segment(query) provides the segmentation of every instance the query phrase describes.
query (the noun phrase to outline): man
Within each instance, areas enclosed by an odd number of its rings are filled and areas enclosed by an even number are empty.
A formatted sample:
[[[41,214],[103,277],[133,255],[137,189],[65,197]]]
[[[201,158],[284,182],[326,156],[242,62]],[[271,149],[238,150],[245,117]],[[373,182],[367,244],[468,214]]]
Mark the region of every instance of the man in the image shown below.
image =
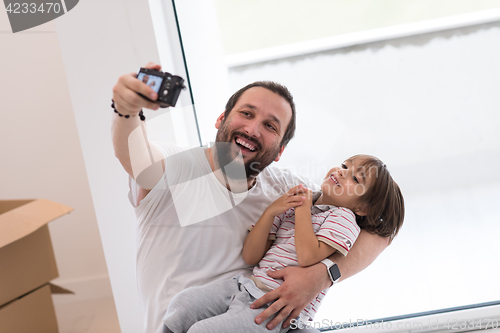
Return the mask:
[[[178,292],[186,288],[250,272],[240,254],[248,227],[257,220],[267,205],[299,183],[315,189],[311,182],[287,171],[268,166],[271,162],[279,160],[295,129],[295,107],[291,96],[286,88],[270,82],[258,82],[242,89],[233,95],[215,124],[218,130],[215,146],[184,151],[172,145],[144,141],[145,130],[138,116],[142,108],[158,109],[158,105],[139,97],[138,92],[154,100],[158,97],[153,90],[132,75],[123,75],[113,89],[114,106],[118,114],[113,120],[113,141],[116,155],[131,179],[130,199],[136,210],[138,221],[137,268],[139,293],[146,318],[146,332],[162,332],[162,319],[171,298]],[[284,279],[282,286],[260,298],[252,305],[260,307],[274,300],[254,321],[272,328],[285,319],[285,328],[320,291],[333,284],[326,264],[320,263],[306,268],[292,267],[268,273],[271,277]],[[337,264],[343,279],[355,274],[369,265],[388,244],[388,239],[362,232],[347,258],[335,253],[330,259]],[[146,67],[159,70],[161,66],[149,63]],[[305,285],[303,281],[317,281]]]

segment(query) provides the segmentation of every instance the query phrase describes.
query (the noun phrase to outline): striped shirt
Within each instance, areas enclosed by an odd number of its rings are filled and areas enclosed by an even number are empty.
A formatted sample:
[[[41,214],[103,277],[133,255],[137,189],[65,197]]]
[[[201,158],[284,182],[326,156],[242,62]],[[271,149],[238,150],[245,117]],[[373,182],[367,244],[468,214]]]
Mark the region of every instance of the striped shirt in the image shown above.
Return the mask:
[[[269,239],[274,241],[270,248],[253,271],[253,276],[260,280],[269,289],[274,290],[282,284],[283,280],[270,278],[266,272],[269,270],[274,270],[289,266],[299,266],[296,252],[294,239],[295,227],[295,210],[292,208],[283,214],[276,216],[270,231]],[[321,241],[334,248],[345,256],[351,248],[359,234],[360,229],[356,222],[354,213],[350,209],[334,206],[321,205],[311,207],[311,215],[313,229],[319,241]],[[302,320],[312,320],[327,290],[325,289],[303,310],[300,316]]]

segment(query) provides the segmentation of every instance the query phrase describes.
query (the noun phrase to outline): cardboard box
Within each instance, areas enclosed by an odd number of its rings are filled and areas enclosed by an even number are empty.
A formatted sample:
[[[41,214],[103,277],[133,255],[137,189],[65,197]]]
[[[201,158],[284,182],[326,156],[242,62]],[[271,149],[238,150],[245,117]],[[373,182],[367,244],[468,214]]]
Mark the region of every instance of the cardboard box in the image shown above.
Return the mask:
[[[43,332],[46,333],[58,332],[58,328],[51,294],[50,285],[46,284],[22,297],[1,307],[0,308],[0,332],[11,333]]]
[[[7,324],[21,328],[33,317],[35,312],[51,317],[45,319],[49,326],[55,323],[55,317],[51,295],[49,281],[58,277],[58,273],[47,223],[70,212],[73,208],[44,199],[34,200],[0,200],[0,332],[4,330]],[[36,328],[33,332],[57,332],[57,322],[55,328],[47,331]],[[23,328],[22,330],[8,330],[5,332],[32,332]]]

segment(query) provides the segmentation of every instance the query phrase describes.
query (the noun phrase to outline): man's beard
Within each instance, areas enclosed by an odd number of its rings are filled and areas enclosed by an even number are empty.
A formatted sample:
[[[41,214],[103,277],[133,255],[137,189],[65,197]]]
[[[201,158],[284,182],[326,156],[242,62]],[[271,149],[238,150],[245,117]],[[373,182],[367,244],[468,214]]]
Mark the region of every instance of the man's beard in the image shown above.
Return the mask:
[[[266,167],[274,161],[279,154],[280,148],[279,144],[264,150],[260,142],[241,132],[230,132],[227,123],[223,122],[217,133],[215,147],[215,156],[218,166],[227,177],[232,179],[239,178],[238,175],[241,172],[232,172],[233,168],[224,168],[234,162],[239,160],[232,152],[236,136],[243,138],[257,147],[257,152],[255,156],[250,159],[243,162],[246,178],[249,181],[254,178]]]

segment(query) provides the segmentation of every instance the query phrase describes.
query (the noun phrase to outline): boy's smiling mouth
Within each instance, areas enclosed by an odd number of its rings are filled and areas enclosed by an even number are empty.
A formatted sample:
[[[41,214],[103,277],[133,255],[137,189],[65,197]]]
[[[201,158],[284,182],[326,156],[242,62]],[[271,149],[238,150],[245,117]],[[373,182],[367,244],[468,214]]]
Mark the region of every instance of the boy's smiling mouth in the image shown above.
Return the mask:
[[[340,185],[337,178],[335,177],[333,173],[330,175],[330,178],[336,185],[340,187]]]

